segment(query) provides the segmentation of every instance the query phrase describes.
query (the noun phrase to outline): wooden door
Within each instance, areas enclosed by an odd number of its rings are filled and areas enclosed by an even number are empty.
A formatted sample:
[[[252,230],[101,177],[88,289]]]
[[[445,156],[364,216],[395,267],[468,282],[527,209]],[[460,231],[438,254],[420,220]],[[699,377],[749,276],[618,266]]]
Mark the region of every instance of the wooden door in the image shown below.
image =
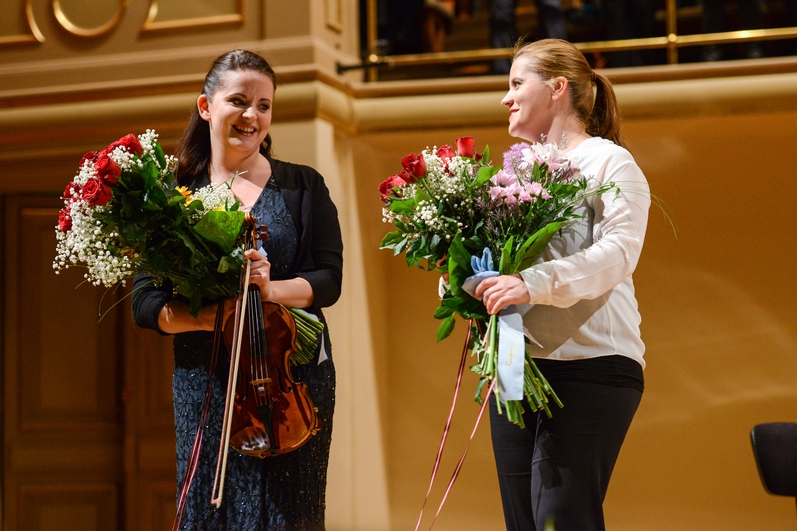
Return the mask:
[[[170,341],[153,333],[136,329],[131,321],[127,290],[108,290],[82,283],[82,270],[75,268],[56,276],[51,265],[55,254],[54,230],[62,200],[47,196],[9,196],[3,202],[2,253],[3,461],[3,530],[61,530],[168,529],[174,512],[174,441],[170,384],[172,361]],[[100,321],[100,313],[113,307]]]

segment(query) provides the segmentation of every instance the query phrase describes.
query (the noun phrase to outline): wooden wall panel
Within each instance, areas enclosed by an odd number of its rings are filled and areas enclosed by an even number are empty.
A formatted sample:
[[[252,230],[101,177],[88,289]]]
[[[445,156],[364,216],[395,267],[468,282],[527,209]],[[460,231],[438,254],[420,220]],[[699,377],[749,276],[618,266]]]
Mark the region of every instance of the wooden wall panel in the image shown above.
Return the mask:
[[[126,529],[168,529],[174,517],[176,486],[174,421],[171,388],[173,367],[172,336],[161,336],[153,331],[137,329],[131,322],[129,304],[126,304],[126,374],[125,378],[126,416],[125,430],[126,482],[125,504],[129,509],[126,518]]]
[[[123,475],[121,385],[123,344],[118,310],[112,311],[99,323],[98,309],[114,304],[117,296],[88,285],[79,286],[82,276],[79,270],[69,270],[67,274],[55,275],[52,268],[55,246],[54,228],[61,201],[55,197],[29,196],[7,198],[5,204],[4,243],[4,407],[4,527],[8,529],[57,529],[67,517],[80,530],[119,528],[120,514],[119,509]]]
[[[20,529],[42,531],[63,531],[67,529],[82,530],[107,530],[116,529],[118,525],[119,503],[119,496],[117,484],[108,484],[49,486],[30,485],[21,488],[20,519]]]

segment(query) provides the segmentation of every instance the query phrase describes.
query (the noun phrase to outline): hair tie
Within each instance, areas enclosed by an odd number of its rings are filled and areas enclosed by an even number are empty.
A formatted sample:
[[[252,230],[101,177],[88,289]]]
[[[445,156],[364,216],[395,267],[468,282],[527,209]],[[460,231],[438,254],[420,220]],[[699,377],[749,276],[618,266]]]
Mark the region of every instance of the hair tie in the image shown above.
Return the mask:
[[[597,78],[597,73],[593,70],[591,70],[590,73],[591,80],[593,83],[596,82]]]

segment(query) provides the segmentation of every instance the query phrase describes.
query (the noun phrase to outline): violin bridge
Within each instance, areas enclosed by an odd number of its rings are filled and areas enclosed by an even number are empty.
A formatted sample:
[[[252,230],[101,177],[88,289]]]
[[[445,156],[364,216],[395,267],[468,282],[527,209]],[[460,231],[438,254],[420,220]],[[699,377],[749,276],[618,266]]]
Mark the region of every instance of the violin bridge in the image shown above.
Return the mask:
[[[253,380],[249,382],[253,387],[258,395],[259,397],[264,397],[266,393],[265,389],[267,384],[271,382],[271,378],[267,378],[263,379]]]

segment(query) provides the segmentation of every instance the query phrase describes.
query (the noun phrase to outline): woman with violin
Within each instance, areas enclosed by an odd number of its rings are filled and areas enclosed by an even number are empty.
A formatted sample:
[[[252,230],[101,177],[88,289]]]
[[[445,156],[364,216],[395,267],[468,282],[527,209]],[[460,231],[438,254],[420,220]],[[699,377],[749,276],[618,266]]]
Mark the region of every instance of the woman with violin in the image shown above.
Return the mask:
[[[305,387],[321,429],[294,450],[260,459],[228,448],[220,506],[210,505],[216,483],[228,375],[231,371],[227,352],[222,348],[217,367],[210,367],[218,312],[216,303],[203,307],[196,319],[189,314],[187,303],[172,294],[171,285],[155,287],[145,278],[138,278],[134,287],[133,312],[137,325],[174,335],[175,370],[173,383],[177,449],[178,523],[179,529],[292,530],[324,529],[325,493],[334,404],[335,374],[326,327],[312,362],[291,367],[292,379],[287,388]],[[270,129],[276,81],[274,71],[265,59],[250,51],[235,50],[218,57],[209,70],[200,96],[178,148],[178,182],[194,190],[210,184],[230,183],[235,197],[267,230],[266,242],[244,251],[249,263],[249,284],[265,305],[273,303],[307,310],[323,320],[321,308],[334,304],[340,295],[342,272],[342,242],[337,212],[321,175],[311,168],[272,159]],[[223,303],[225,324],[238,313],[234,298]],[[191,456],[200,424],[205,425],[200,451]],[[205,423],[201,421],[209,380],[212,393]],[[194,463],[193,478],[184,479],[191,459]]]

